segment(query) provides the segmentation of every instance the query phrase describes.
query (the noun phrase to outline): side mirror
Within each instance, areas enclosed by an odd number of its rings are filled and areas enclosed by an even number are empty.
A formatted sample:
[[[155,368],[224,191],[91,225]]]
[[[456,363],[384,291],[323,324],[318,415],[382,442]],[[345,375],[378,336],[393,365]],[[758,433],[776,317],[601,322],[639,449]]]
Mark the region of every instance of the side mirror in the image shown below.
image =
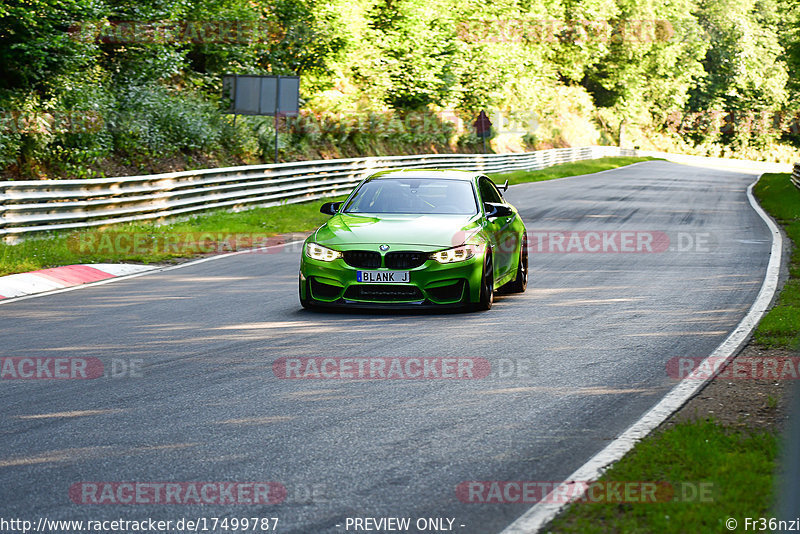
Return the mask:
[[[320,212],[324,214],[331,215],[335,215],[343,202],[325,202],[320,208]]]
[[[492,218],[503,217],[507,217],[513,215],[513,211],[510,206],[502,203],[497,203],[485,202],[484,207],[487,217]]]

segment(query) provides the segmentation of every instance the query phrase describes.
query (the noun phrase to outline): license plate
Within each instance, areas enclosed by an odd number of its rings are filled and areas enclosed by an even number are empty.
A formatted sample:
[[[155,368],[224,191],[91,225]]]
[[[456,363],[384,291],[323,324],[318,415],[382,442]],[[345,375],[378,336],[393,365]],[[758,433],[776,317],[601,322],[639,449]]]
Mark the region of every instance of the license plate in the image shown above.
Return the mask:
[[[410,280],[409,271],[357,271],[357,281],[367,283],[408,283]]]

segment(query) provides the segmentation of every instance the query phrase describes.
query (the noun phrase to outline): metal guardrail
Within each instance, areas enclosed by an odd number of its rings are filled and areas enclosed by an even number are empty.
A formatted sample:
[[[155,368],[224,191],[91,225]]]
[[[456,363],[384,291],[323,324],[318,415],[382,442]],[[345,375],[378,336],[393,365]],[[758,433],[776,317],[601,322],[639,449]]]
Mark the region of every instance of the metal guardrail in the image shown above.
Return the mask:
[[[794,165],[792,174],[791,179],[792,183],[799,189],[800,189],[800,163],[795,163]]]
[[[161,219],[203,210],[223,208],[233,210],[300,202],[348,193],[364,176],[378,170],[390,168],[451,168],[492,173],[540,169],[560,163],[611,156],[635,155],[635,151],[616,147],[593,146],[589,147],[564,148],[511,154],[439,154],[312,161],[176,172],[156,175],[79,180],[0,181],[0,237],[9,238],[37,232],[74,229],[136,221]]]

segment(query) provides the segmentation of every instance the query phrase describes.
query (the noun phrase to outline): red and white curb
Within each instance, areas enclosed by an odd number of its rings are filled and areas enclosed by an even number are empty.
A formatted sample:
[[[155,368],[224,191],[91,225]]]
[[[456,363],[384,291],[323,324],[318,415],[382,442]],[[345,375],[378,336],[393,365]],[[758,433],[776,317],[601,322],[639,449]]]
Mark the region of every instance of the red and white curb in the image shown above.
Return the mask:
[[[22,300],[29,299],[111,283],[116,281],[139,277],[161,272],[171,271],[209,262],[226,259],[245,254],[259,253],[264,251],[285,249],[290,246],[302,244],[302,239],[279,244],[215,255],[169,266],[161,265],[105,264],[76,265],[0,277],[0,305],[13,303]],[[70,268],[88,268],[106,273],[100,278],[69,284],[61,280],[57,285],[53,285],[52,272]],[[38,285],[36,289],[32,290],[29,275],[40,275],[45,272],[45,277],[40,276],[32,281]],[[16,282],[21,279],[26,281],[25,292],[20,292]],[[7,285],[3,283],[8,279],[13,281]]]
[[[159,268],[157,266],[126,264],[93,264],[89,265],[72,265],[52,268],[0,277],[0,299],[8,299],[46,292],[128,275],[141,273]]]

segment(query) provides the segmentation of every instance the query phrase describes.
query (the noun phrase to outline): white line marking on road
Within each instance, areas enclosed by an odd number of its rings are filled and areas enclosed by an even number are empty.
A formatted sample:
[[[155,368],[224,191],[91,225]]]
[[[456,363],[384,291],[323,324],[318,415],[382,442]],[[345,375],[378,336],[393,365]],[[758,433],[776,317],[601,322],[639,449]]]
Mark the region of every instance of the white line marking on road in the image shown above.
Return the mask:
[[[700,364],[715,368],[710,362],[724,358],[725,364],[716,367],[717,371],[706,380],[684,380],[667,393],[664,398],[612,442],[569,476],[567,480],[502,531],[501,534],[534,534],[556,517],[569,503],[559,501],[556,495],[571,495],[572,502],[581,497],[585,491],[587,482],[597,480],[608,466],[622,458],[634,445],[662,423],[683,405],[722,370],[737,353],[739,348],[746,342],[771,303],[776,292],[780,273],[783,239],[779,228],[757,203],[752,192],[758,179],[747,188],[748,200],[755,211],[766,223],[772,235],[770,258],[762,287],[747,314],[728,337]],[[574,481],[582,481],[578,486],[570,483]]]

